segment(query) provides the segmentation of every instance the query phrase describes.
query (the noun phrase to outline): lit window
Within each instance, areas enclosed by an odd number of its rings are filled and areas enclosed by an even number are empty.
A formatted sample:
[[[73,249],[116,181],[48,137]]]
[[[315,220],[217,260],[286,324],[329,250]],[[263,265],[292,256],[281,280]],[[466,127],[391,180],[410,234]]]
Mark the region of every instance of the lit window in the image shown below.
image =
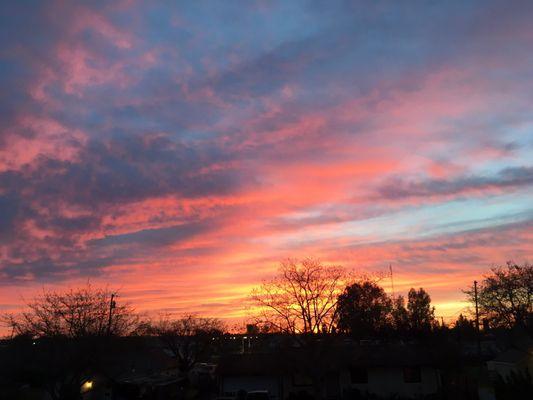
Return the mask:
[[[83,393],[90,391],[93,387],[93,381],[89,380],[88,380],[84,382],[82,386],[81,391]]]

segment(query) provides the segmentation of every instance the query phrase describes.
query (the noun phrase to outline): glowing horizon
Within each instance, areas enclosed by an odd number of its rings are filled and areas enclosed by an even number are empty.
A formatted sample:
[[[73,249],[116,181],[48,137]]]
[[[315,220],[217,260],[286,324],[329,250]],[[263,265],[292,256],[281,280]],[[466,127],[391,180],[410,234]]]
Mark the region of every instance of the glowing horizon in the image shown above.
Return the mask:
[[[393,264],[396,292],[405,294],[410,287],[424,287],[432,297],[439,316],[451,321],[465,308],[462,290],[497,264],[532,261],[533,230],[533,5],[525,2],[465,2],[390,4],[330,2],[197,2],[177,6],[145,4],[137,1],[101,2],[3,3],[0,13],[3,44],[0,55],[0,312],[16,310],[42,288],[63,288],[87,281],[120,289],[122,297],[145,312],[195,312],[208,317],[242,318],[250,289],[274,274],[281,259],[315,257],[327,263],[371,271],[385,271]]]

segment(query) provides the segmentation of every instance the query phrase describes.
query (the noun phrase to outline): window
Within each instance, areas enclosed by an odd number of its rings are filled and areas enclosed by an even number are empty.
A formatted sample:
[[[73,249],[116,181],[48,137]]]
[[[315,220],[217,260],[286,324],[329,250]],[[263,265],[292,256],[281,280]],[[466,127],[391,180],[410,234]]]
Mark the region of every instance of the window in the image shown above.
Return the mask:
[[[354,384],[364,384],[368,383],[368,372],[366,368],[363,368],[355,367],[350,369],[351,383]]]
[[[421,381],[421,371],[420,367],[405,367],[403,371],[404,378],[404,382],[407,383],[420,383]]]

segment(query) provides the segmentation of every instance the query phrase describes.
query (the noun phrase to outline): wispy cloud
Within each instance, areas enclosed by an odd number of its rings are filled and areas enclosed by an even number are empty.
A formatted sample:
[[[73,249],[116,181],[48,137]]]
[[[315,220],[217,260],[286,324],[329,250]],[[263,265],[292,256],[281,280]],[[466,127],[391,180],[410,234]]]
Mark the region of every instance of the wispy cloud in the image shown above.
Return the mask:
[[[86,279],[121,282],[125,292],[144,309],[193,310],[212,315],[240,315],[243,297],[254,284],[272,272],[282,257],[312,255],[351,266],[375,269],[392,262],[401,270],[402,288],[422,284],[434,290],[437,302],[450,305],[462,298],[458,288],[494,263],[531,258],[531,220],[533,125],[532,5],[521,2],[452,2],[414,5],[329,2],[327,6],[307,1],[169,5],[121,1],[112,3],[52,2],[45,5],[16,2],[0,4],[0,235],[0,308],[13,308],[17,292],[32,293],[43,284],[59,285]]]

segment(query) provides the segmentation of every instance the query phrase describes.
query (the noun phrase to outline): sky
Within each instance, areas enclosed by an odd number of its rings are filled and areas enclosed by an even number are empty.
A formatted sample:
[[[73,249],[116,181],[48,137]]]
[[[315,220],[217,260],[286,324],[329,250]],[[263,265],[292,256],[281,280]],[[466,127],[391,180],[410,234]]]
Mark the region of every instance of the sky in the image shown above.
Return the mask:
[[[275,273],[281,259],[310,257],[364,271],[387,271],[392,264],[396,295],[416,286],[428,289],[439,315],[451,320],[465,309],[463,289],[501,263],[533,261],[533,1],[364,1],[242,1],[147,2],[133,1],[1,1],[0,9],[0,312],[14,311],[43,289],[60,289],[90,282],[119,290],[119,301],[129,301],[141,312],[195,313],[223,318],[240,318],[247,313],[249,290]]]

